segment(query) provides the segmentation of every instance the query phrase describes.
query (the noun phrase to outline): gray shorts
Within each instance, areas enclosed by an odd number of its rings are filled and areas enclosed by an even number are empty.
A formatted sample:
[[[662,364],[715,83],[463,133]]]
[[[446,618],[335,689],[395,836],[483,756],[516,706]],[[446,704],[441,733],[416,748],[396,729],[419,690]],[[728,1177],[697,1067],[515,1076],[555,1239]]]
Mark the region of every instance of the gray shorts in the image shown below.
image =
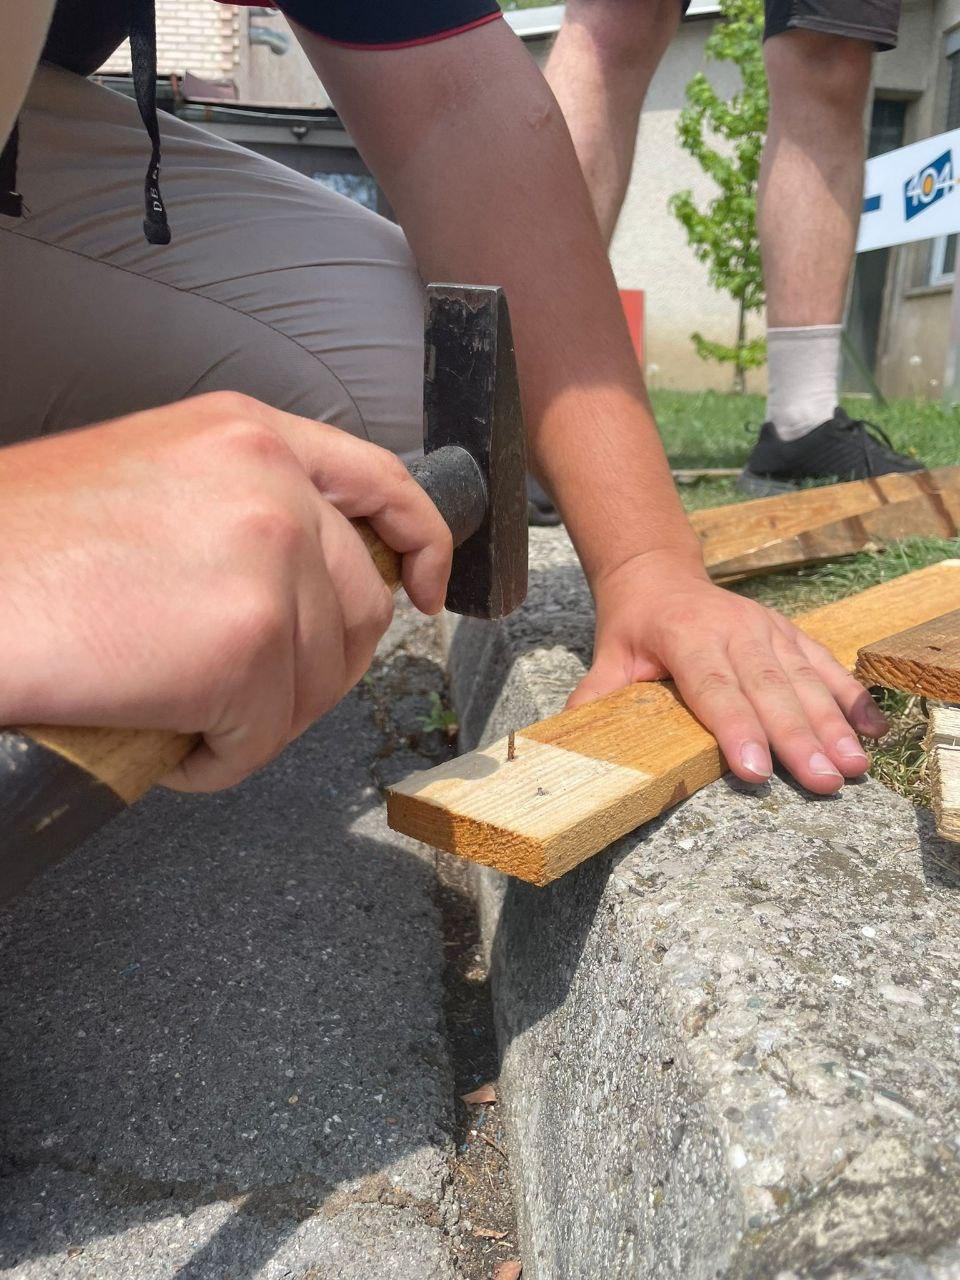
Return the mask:
[[[795,29],[800,29],[869,41],[880,51],[896,47],[901,7],[901,0],[765,0],[765,39]]]
[[[5,306],[0,336],[0,445],[165,404],[205,391],[236,389],[281,409],[333,424],[404,455],[416,451],[422,440],[423,295],[415,263],[400,228],[304,176],[163,113],[164,190],[174,231],[173,243],[163,248],[146,243],[142,232],[145,135],[135,102],[62,69],[39,67],[21,116],[19,177],[26,215],[18,220],[0,215],[0,288]]]

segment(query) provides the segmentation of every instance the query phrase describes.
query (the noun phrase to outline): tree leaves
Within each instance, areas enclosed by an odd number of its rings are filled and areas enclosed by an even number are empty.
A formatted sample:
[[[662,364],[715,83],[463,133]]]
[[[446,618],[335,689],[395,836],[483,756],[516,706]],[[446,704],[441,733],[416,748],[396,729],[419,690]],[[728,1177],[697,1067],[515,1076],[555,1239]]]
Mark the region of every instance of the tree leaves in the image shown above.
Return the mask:
[[[739,380],[744,370],[765,363],[765,345],[762,339],[744,339],[744,315],[761,309],[764,299],[759,240],[756,225],[756,193],[768,112],[767,80],[762,56],[763,0],[721,0],[722,17],[705,43],[707,58],[734,63],[740,72],[741,87],[728,99],[722,99],[702,71],[697,73],[686,87],[686,103],[678,123],[678,140],[716,185],[719,193],[701,210],[688,189],[670,197],[669,207],[680,222],[697,259],[707,265],[710,283],[737,300],[740,313],[737,343],[731,347],[692,335],[697,351],[703,358],[734,362]]]

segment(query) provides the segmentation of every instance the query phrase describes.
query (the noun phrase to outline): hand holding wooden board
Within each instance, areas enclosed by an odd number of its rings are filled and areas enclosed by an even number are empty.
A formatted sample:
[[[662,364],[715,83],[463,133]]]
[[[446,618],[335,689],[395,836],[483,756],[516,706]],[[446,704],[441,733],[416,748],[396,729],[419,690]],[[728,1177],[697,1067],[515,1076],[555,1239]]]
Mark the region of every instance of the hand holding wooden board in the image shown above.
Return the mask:
[[[671,683],[639,683],[515,732],[515,759],[507,761],[507,739],[406,779],[388,791],[388,822],[393,829],[538,885],[546,885],[622,836],[721,776],[726,769],[715,741],[685,706]],[[797,625],[829,648],[840,662],[852,670],[860,646],[960,607],[960,560],[951,560],[907,575],[801,616]]]

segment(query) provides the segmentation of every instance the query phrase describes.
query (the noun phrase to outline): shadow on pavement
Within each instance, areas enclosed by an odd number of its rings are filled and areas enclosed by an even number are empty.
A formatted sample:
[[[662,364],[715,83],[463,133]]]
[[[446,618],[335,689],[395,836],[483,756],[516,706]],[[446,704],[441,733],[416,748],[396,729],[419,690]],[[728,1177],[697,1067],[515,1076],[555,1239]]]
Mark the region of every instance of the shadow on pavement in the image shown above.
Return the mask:
[[[264,773],[226,796],[199,798],[156,793],[0,912],[0,1271],[37,1259],[225,1200],[234,1210],[173,1274],[180,1280],[253,1277],[304,1217],[352,1203],[429,1204],[436,1178],[436,1146],[451,1123],[451,1087],[442,1035],[439,945],[432,864],[413,853],[414,844],[387,831],[369,766],[385,744],[369,703],[354,695]]]

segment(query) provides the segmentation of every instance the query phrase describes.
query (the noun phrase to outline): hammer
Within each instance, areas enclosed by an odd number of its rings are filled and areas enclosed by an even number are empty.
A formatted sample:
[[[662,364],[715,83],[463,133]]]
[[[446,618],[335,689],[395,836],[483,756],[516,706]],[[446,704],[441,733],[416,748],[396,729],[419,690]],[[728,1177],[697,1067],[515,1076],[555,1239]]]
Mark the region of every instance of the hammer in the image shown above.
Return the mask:
[[[427,291],[424,385],[424,457],[409,468],[449,525],[455,548],[445,607],[461,614],[490,619],[506,616],[524,600],[527,581],[527,512],[524,437],[512,337],[506,301],[500,288],[432,284]],[[166,731],[30,726],[0,732],[0,902],[16,893],[43,868],[65,856],[83,840],[140,797],[193,749],[200,737]],[[400,556],[382,542],[365,520],[354,521],[384,582],[394,590],[400,583]]]

